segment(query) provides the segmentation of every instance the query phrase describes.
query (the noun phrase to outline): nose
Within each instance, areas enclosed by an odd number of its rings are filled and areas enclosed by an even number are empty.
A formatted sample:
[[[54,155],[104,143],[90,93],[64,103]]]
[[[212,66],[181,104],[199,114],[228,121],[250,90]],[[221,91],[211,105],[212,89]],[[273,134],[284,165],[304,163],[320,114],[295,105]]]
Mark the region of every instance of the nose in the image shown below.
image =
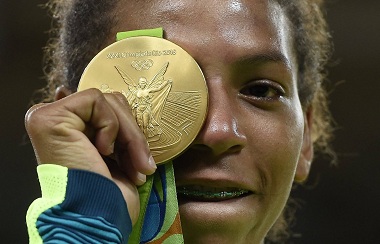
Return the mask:
[[[228,153],[234,153],[238,152],[244,148],[247,142],[247,139],[244,133],[242,133],[238,120],[239,114],[233,94],[226,86],[223,86],[222,82],[208,82],[209,100],[209,104],[208,113],[204,124],[193,145],[194,149],[211,151],[216,156]]]

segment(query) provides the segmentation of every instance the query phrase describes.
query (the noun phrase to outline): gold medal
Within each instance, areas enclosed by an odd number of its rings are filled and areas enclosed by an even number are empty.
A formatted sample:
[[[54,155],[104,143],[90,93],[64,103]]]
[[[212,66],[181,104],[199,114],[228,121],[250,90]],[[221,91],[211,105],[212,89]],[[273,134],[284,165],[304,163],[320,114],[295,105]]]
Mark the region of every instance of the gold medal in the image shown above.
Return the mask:
[[[192,142],[199,132],[205,119],[207,111],[208,96],[206,83],[201,69],[193,58],[179,46],[165,39],[155,37],[141,36],[128,38],[117,42],[107,47],[97,54],[84,71],[78,86],[78,91],[90,88],[97,88],[105,93],[118,92],[122,93],[127,99],[137,123],[147,139],[151,152],[157,164],[162,163],[174,158],[186,149]]]

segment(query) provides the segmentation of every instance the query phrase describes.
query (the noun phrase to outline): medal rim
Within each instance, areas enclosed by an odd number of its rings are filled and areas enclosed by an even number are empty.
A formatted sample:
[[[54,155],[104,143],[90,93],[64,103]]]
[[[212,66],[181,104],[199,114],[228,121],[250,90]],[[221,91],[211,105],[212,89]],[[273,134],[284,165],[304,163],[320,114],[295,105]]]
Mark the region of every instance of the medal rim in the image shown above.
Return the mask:
[[[193,57],[185,50],[180,46],[175,43],[165,39],[156,37],[148,36],[137,36],[135,37],[130,37],[116,42],[111,44],[104,48],[99,52],[94,57],[89,63],[84,70],[78,85],[77,91],[80,91],[91,88],[98,88],[94,86],[82,89],[81,88],[85,83],[90,82],[84,80],[87,75],[91,70],[95,63],[101,62],[105,62],[105,60],[101,60],[102,57],[106,52],[115,48],[124,48],[124,50],[130,50],[133,45],[133,42],[157,42],[158,47],[162,42],[166,45],[172,46],[178,49],[189,58],[196,68],[197,72],[201,75],[203,83],[203,88],[204,90],[200,92],[205,97],[200,104],[201,107],[200,112],[198,119],[201,119],[201,121],[197,127],[193,131],[191,138],[188,142],[183,145],[181,150],[176,150],[176,153],[170,153],[171,156],[163,157],[161,155],[154,157],[157,165],[161,164],[174,159],[186,151],[196,138],[203,126],[207,116],[208,111],[208,107],[209,97],[207,85],[205,77],[199,65]],[[161,59],[165,59],[165,57],[155,57]],[[182,136],[180,141],[183,141]],[[170,149],[171,151],[176,149]],[[162,160],[159,158],[164,158]]]

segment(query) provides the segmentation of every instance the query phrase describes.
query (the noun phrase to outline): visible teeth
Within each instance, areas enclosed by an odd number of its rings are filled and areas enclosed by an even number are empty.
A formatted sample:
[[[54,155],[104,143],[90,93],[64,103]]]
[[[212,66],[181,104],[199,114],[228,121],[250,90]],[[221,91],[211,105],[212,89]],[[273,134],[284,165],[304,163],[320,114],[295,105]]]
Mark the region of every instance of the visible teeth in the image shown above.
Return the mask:
[[[208,188],[201,186],[191,186],[189,187],[178,187],[177,189],[177,193],[185,196],[197,198],[212,199],[227,199],[237,197],[250,192],[247,190],[240,189],[236,188],[224,189],[223,190],[219,188]]]

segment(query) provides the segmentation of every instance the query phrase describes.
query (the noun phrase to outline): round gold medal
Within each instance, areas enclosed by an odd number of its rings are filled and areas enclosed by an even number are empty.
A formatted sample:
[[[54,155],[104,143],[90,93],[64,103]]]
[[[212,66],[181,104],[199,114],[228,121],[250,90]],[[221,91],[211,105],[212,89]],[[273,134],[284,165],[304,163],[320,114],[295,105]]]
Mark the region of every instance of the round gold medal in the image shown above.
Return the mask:
[[[206,116],[208,99],[207,87],[202,71],[196,62],[187,52],[177,45],[165,39],[155,37],[139,36],[125,39],[110,45],[97,54],[84,71],[78,87],[78,91],[90,88],[97,88],[105,93],[118,92],[122,93],[127,99],[137,123],[147,139],[151,152],[157,164],[171,160],[185,150],[192,142],[199,132]]]

